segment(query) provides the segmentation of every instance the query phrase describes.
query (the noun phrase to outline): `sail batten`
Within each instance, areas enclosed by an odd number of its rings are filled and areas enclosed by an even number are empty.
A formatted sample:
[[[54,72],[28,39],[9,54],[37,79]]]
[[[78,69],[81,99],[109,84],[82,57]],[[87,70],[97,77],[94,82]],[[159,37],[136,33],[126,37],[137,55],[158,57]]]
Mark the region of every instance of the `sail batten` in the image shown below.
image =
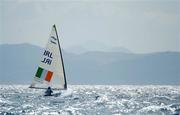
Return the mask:
[[[52,88],[57,89],[56,85],[57,86],[61,88],[58,89],[67,89],[67,85],[65,71],[63,59],[62,53],[58,36],[57,32],[56,27],[57,26],[53,25],[48,42],[45,49],[44,50],[41,61],[40,62],[34,77],[33,76],[33,81],[30,87],[33,88],[39,89],[46,88],[49,86],[54,87]]]

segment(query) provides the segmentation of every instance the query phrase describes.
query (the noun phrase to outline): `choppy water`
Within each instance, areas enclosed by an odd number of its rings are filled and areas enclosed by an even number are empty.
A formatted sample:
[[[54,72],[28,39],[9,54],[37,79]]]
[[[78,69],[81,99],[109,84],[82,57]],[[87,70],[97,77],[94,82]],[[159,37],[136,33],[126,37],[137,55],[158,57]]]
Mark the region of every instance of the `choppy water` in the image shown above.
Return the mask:
[[[76,85],[72,85],[68,86],[68,91],[63,91],[61,95],[57,97],[43,97],[44,90],[33,89],[29,89],[27,85],[10,85],[12,86],[4,85],[0,85],[0,114],[47,114],[78,115],[93,115],[97,114],[104,115],[112,115],[110,114],[117,115],[180,115],[180,86],[130,86],[126,85],[120,86],[106,86]]]

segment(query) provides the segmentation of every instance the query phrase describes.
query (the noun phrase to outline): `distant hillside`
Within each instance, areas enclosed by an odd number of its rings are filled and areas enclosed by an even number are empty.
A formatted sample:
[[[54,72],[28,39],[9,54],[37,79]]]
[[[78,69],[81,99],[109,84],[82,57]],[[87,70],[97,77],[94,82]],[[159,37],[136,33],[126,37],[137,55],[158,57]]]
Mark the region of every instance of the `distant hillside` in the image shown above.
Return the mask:
[[[87,52],[82,54],[76,55],[78,54],[68,53],[63,51],[64,60],[65,64],[65,68],[67,76],[67,80],[69,84],[129,84],[139,84],[137,85],[146,84],[180,84],[180,52],[163,52],[147,54],[137,54],[117,52],[103,52],[97,51]],[[22,84],[29,84],[31,81],[35,73],[42,54],[42,48],[33,45],[27,44],[21,44],[11,45],[5,44],[0,46],[0,55],[1,53],[0,62],[0,83],[7,84],[11,83]]]
[[[101,48],[97,47],[94,47],[94,44],[92,49],[89,48],[89,49],[84,46],[75,46],[68,48],[66,48],[66,52],[77,54],[82,54],[83,53],[96,51],[103,52],[116,52],[129,53],[133,53],[131,51],[125,48],[121,47],[99,47]]]

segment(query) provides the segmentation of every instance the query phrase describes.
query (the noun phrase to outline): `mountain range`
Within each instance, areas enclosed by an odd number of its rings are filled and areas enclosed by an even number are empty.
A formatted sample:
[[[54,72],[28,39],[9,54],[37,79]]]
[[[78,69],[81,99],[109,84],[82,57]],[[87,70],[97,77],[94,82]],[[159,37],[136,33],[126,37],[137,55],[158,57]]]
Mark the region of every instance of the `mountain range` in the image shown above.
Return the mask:
[[[77,54],[63,50],[63,55],[64,59],[65,69],[68,84],[83,84],[116,85],[151,85],[149,84],[156,85],[180,85],[180,52],[160,52],[145,54],[137,54],[129,52],[124,52],[120,50],[114,52],[112,51],[89,51]],[[0,84],[30,84],[35,73],[40,60],[41,60],[43,48],[29,44],[4,44],[0,45]]]

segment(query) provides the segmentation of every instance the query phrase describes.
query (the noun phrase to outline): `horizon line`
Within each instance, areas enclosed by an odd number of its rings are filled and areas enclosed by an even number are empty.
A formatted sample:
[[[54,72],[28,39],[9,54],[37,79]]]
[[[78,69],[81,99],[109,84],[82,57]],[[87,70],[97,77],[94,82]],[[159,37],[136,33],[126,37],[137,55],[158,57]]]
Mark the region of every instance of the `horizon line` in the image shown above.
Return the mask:
[[[174,53],[172,52],[176,53],[180,53],[180,51],[175,51],[169,50],[163,51],[159,51],[145,52],[133,52],[127,48],[120,46],[118,46],[124,48],[130,51],[130,52],[116,51],[108,51],[100,49],[97,49],[93,50],[95,49],[90,50],[92,49],[87,49],[87,51],[85,51],[85,53],[90,52],[118,52],[116,53],[120,52],[130,54],[146,54],[161,53],[170,53],[168,52],[172,53],[170,52]],[[46,48],[39,45],[34,44],[26,42],[23,43],[0,43],[0,46],[5,45],[24,45],[22,44],[26,45],[24,44],[30,45],[41,48]],[[63,48],[61,49],[65,50],[69,53],[74,53],[75,54],[77,53],[67,51],[67,50],[69,48],[65,47],[67,48]],[[71,47],[78,46],[82,46],[80,45],[75,45]],[[79,53],[82,54],[84,53]]]

